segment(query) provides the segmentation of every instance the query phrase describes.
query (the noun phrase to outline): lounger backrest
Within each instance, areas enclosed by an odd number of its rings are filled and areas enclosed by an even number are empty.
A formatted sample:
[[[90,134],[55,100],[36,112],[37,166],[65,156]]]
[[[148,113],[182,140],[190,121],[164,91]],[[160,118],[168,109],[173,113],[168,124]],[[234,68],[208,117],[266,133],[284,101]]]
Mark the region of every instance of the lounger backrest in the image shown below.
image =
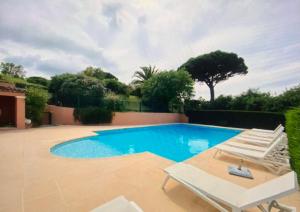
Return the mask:
[[[277,137],[284,131],[284,127],[282,125],[280,128],[275,130],[274,136]]]
[[[281,128],[285,129],[284,128],[280,123],[275,129],[274,132],[275,132]]]
[[[239,206],[244,208],[249,207],[255,206],[257,203],[275,200],[294,192],[298,190],[298,185],[296,173],[292,171],[280,177],[279,177],[264,183],[252,188],[247,190],[243,196],[238,202]]]
[[[285,133],[281,133],[283,134],[279,134],[281,135],[275,139],[275,140],[268,148],[264,153],[264,157],[268,155],[275,147],[285,139],[287,139]]]
[[[283,127],[279,129],[273,134],[275,136],[272,138],[272,142],[270,143],[273,143],[275,141],[284,134],[283,130],[284,132],[284,127]]]

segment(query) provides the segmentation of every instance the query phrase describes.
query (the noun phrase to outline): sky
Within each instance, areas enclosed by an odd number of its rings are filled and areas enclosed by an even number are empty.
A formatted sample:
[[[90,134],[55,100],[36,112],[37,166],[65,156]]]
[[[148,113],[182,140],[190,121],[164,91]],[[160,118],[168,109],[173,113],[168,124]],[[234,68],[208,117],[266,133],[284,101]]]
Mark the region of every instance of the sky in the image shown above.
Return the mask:
[[[28,76],[41,76],[49,78],[54,75],[69,72],[77,73],[83,70],[88,66],[100,67],[118,77],[120,81],[127,83],[131,82],[134,72],[138,70],[140,66],[154,65],[161,70],[168,70],[175,69],[192,57],[218,50],[237,53],[241,57],[243,57],[248,68],[248,74],[244,76],[237,76],[218,84],[215,88],[216,96],[222,95],[237,95],[251,88],[257,88],[275,95],[300,83],[300,0],[269,0],[265,1],[257,0],[159,0],[50,0],[0,0],[0,62],[12,62],[23,66]],[[209,98],[209,90],[205,84],[196,83],[195,90],[195,98]]]

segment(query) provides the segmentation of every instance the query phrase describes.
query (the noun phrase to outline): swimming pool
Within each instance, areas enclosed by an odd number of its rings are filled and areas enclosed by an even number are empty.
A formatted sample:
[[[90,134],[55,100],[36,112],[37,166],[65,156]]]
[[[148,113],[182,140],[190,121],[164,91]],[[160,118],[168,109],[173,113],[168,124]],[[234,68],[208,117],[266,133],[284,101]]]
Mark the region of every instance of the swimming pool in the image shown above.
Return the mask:
[[[180,162],[192,157],[240,133],[240,131],[236,130],[212,127],[208,127],[188,124],[166,124],[168,125],[163,125],[112,130],[101,131],[95,132],[99,135],[77,139],[59,144],[51,148],[51,152],[56,155],[71,158],[100,158],[117,156],[145,152],[147,151],[176,162]]]

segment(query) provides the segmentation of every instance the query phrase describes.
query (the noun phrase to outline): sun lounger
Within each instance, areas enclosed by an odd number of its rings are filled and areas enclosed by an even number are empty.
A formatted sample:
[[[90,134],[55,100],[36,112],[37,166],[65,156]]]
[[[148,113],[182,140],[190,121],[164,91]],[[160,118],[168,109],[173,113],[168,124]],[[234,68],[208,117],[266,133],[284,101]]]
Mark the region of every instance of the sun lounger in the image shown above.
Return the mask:
[[[267,150],[267,147],[258,146],[254,145],[244,144],[245,143],[233,142],[229,141],[222,144],[226,145],[239,148],[247,149],[252,150],[259,151],[263,152]]]
[[[246,131],[245,133],[242,133],[236,136],[235,138],[242,139],[258,139],[264,141],[271,141],[275,139],[281,135],[283,133],[284,129],[283,127],[281,128],[274,133],[267,135],[268,136],[261,134],[255,133],[251,133]]]
[[[237,139],[239,141],[252,144],[254,145],[263,146],[269,146],[275,141],[279,138],[285,135],[284,132],[277,132],[276,135],[275,134],[273,138],[270,138],[268,139],[255,136],[247,136],[239,135],[234,137],[234,139]]]
[[[272,135],[279,131],[283,132],[284,131],[284,127],[280,124],[273,130],[266,130],[253,128],[253,129],[245,131],[246,134],[255,135],[257,135],[263,137],[269,137],[271,136],[272,138]]]
[[[263,211],[264,209],[262,205],[263,203],[267,203],[270,209],[273,207],[284,209],[287,211],[295,211],[295,208],[290,207],[279,204],[276,200],[297,191],[298,187],[297,178],[295,172],[290,172],[284,175],[259,185],[249,189],[240,186],[210,174],[189,164],[181,163],[177,163],[163,170],[168,174],[162,186],[164,190],[167,183],[170,177],[183,185],[220,211],[224,212],[228,210],[219,204],[221,203],[231,208],[233,212],[240,212],[245,209],[257,206]]]
[[[278,174],[280,174],[289,170],[290,170],[288,159],[284,160],[284,162],[279,162],[273,157],[268,157],[276,147],[282,143],[287,139],[286,135],[282,135],[282,136],[278,138],[271,144],[267,147],[268,148],[258,150],[257,148],[255,151],[254,147],[251,149],[248,144],[248,148],[242,147],[242,145],[234,144],[235,146],[232,145],[233,142],[228,142],[221,144],[220,144],[215,147],[217,150],[215,153],[214,158],[219,153],[224,152],[246,159],[254,163],[262,165],[268,169],[273,173]],[[282,157],[281,160],[279,161],[282,161]]]
[[[262,139],[248,138],[238,137],[234,137],[234,139],[236,139],[238,141],[248,143],[255,145],[262,146],[269,146],[271,143],[271,141],[261,140]]]
[[[253,128],[250,130],[263,133],[274,133],[275,132],[279,129],[283,127],[280,123],[274,130],[269,130],[261,129]]]
[[[120,196],[116,198],[94,209],[89,212],[143,212],[143,211],[138,205],[131,201],[128,201],[124,196]]]

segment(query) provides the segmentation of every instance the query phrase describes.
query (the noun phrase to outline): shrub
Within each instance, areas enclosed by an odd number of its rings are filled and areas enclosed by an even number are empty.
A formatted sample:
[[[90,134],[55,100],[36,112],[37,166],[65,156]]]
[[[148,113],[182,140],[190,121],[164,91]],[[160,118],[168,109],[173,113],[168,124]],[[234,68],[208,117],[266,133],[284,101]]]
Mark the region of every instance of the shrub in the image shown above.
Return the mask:
[[[181,104],[184,100],[188,99],[192,96],[193,92],[193,81],[191,77],[187,72],[181,70],[179,71],[163,71],[156,74],[149,79],[144,82],[142,86],[142,91],[143,97],[142,95],[143,102],[147,106],[151,107],[153,111],[162,112],[170,112],[170,105],[175,104]]]
[[[35,84],[41,85],[45,87],[48,87],[49,86],[49,82],[51,82],[45,78],[36,76],[31,77],[27,78],[27,82]]]
[[[225,96],[221,95],[212,102],[206,101],[204,99],[196,100],[191,100],[187,102],[185,107],[185,111],[210,110],[234,110],[257,111],[280,112],[285,111],[292,107],[300,107],[300,85],[297,86],[286,91],[280,95],[272,97],[270,93],[262,92],[256,89],[250,89],[246,92],[234,97],[230,96]]]
[[[186,113],[191,123],[195,123],[213,125],[226,126],[230,127],[247,128],[253,128],[274,129],[280,122],[283,126],[285,123],[285,118],[283,113],[266,112],[250,111],[237,111],[215,110],[204,110],[200,111],[192,111]]]
[[[5,82],[13,84],[18,88],[23,88],[23,89],[31,87],[39,88],[43,89],[47,89],[48,88],[44,86],[39,84],[31,83],[22,78],[19,78],[4,74],[0,74],[0,80]]]
[[[89,66],[91,67],[87,67],[82,73],[87,76],[95,78],[99,80],[109,79],[113,79],[117,80],[117,77],[116,77],[110,73],[108,72],[104,72],[102,69],[102,68],[93,67]]]
[[[74,118],[79,121],[83,124],[92,124],[107,123],[111,123],[113,115],[112,111],[107,109],[96,107],[86,107],[84,108],[75,108],[74,113]]]
[[[133,85],[132,84],[129,88],[129,93],[131,96],[142,97],[142,92],[141,88],[142,90],[141,86]]]
[[[298,176],[298,182],[300,182],[300,108],[296,108],[286,112],[286,130],[288,138],[288,142],[290,158],[290,163],[293,170],[295,170]]]
[[[40,125],[42,122],[43,113],[48,99],[48,94],[45,90],[37,88],[31,87],[26,89],[26,117],[32,120],[32,123],[35,125]]]
[[[49,91],[52,95],[51,103],[68,107],[79,107],[96,106],[100,106],[102,102],[104,95],[104,88],[102,84],[99,80],[84,75],[76,74],[78,75],[72,74],[63,74],[59,75],[53,76],[49,86]]]
[[[117,95],[115,95],[112,93],[109,94],[107,94],[103,101],[103,106],[107,109],[113,111],[124,111],[125,109],[125,99],[128,99]]]
[[[278,112],[278,110],[284,111],[292,107],[300,107],[300,85],[297,86],[285,91],[284,93],[276,97],[276,101],[275,108]]]
[[[114,94],[124,95],[128,96],[129,94],[129,89],[127,85],[118,81],[119,80],[113,79],[105,79],[104,81],[103,79],[104,85],[105,87],[112,92],[116,93]]]

